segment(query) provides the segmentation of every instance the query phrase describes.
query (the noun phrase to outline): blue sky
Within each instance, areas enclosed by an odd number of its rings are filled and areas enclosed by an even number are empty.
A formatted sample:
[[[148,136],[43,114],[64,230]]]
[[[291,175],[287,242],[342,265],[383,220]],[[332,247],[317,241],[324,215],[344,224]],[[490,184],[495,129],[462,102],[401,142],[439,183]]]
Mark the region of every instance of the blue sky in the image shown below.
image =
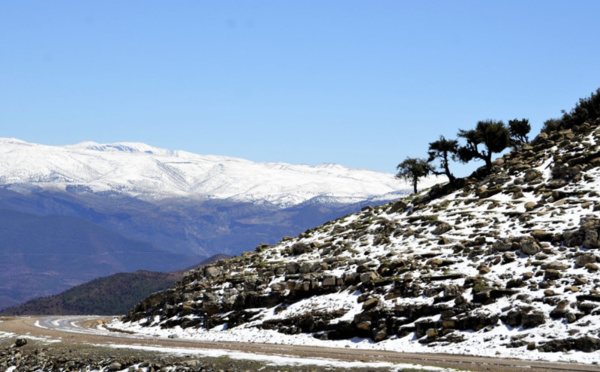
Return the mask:
[[[472,129],[478,120],[529,118],[536,134],[546,119],[560,116],[560,109],[570,110],[578,99],[600,87],[599,1],[376,1],[147,1],[24,1],[0,2],[0,136],[53,145],[71,144],[83,141],[109,142],[130,141],[144,142],[154,146],[206,154],[228,155],[258,161],[281,161],[314,165],[328,162],[392,173],[405,156],[425,157],[428,144],[442,135],[453,138],[459,129]],[[468,168],[455,166],[459,175]]]

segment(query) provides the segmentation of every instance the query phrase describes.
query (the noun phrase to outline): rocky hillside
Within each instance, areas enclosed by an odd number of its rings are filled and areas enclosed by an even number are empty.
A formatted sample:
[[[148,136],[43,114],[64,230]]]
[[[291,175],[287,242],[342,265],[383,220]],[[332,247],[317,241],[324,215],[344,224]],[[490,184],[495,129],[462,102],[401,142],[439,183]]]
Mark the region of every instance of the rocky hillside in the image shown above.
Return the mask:
[[[152,333],[164,329],[176,329],[182,335],[212,334],[212,338],[246,329],[254,333],[302,335],[322,340],[370,339],[379,345],[398,350],[421,350],[512,355],[574,350],[589,352],[600,349],[599,241],[600,225],[600,119],[568,130],[541,134],[531,143],[496,160],[491,175],[478,178],[477,174],[460,181],[462,187],[455,189],[439,185],[415,196],[352,214],[271,246],[260,246],[254,251],[188,273],[171,289],[145,299],[126,316],[121,327]]]

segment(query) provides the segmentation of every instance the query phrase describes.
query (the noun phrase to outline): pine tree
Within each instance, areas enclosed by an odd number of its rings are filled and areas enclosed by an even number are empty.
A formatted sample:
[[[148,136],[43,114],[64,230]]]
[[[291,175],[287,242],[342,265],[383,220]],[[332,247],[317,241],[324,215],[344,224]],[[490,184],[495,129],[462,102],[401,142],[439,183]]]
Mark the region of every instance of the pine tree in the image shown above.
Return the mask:
[[[407,157],[404,161],[397,166],[398,173],[396,175],[397,178],[400,178],[412,183],[414,189],[414,193],[417,193],[417,187],[419,179],[427,176],[432,173],[433,169],[429,163],[425,159],[413,158]]]
[[[523,119],[519,120],[517,119],[513,119],[508,122],[509,129],[512,142],[516,147],[520,147],[525,143],[529,143],[528,134],[531,130],[531,126],[528,119]]]
[[[429,157],[428,162],[431,162],[436,159],[440,159],[440,167],[444,172],[440,172],[433,169],[433,173],[437,175],[445,174],[448,178],[450,183],[454,185],[456,178],[450,171],[449,166],[449,159],[456,160],[458,149],[458,140],[449,140],[442,136],[441,135],[439,140],[429,143],[429,152],[428,150]]]
[[[466,140],[466,145],[458,148],[458,156],[459,160],[466,163],[474,159],[480,159],[485,161],[488,173],[491,172],[492,164],[491,158],[493,153],[500,153],[510,145],[510,134],[509,130],[502,121],[487,120],[478,122],[476,128],[471,130],[459,130],[458,137],[462,138]],[[479,145],[485,146],[485,149],[480,149]]]

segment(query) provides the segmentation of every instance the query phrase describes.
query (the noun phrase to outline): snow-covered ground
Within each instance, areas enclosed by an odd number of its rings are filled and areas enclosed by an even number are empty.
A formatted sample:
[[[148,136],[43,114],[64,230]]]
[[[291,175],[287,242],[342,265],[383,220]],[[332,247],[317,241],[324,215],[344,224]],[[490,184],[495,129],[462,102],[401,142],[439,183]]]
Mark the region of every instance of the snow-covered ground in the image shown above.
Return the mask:
[[[278,355],[269,355],[219,349],[185,348],[168,348],[164,347],[121,344],[116,340],[114,342],[97,346],[119,349],[127,349],[145,351],[190,357],[209,358],[216,358],[225,357],[237,360],[247,360],[263,362],[272,366],[301,366],[347,368],[381,368],[389,370],[390,372],[401,371],[405,369],[418,370],[433,372],[450,372],[458,370],[412,364],[402,364],[382,362],[362,362],[358,361],[352,362],[332,359],[297,357]],[[7,332],[0,332],[0,339],[13,339],[18,336],[31,341],[36,341],[48,344],[60,342],[59,340],[42,337],[36,337],[29,335],[19,335]],[[85,329],[75,325],[64,330],[71,332],[83,333],[94,332],[94,329]],[[8,366],[7,372],[16,372],[18,367]],[[94,333],[106,334],[106,329],[100,328]],[[90,369],[89,372],[104,372],[105,370]],[[148,369],[140,366],[134,366],[144,371],[148,371]],[[121,370],[123,372],[131,371],[130,367]],[[36,326],[46,328],[37,322]],[[169,371],[174,370],[167,367]]]
[[[184,329],[178,327],[167,329],[161,329],[157,327],[143,327],[135,323],[124,323],[120,321],[113,321],[110,326],[144,335],[164,338],[173,337],[185,339],[204,341],[239,342],[269,343],[287,345],[304,345],[322,347],[380,350],[413,353],[424,353],[470,355],[492,357],[563,362],[573,362],[589,364],[600,364],[600,352],[587,353],[578,351],[551,353],[546,353],[535,350],[531,351],[523,348],[507,348],[501,345],[512,336],[522,336],[527,334],[526,341],[541,339],[541,334],[552,328],[554,324],[546,328],[533,331],[506,327],[497,327],[483,335],[484,331],[479,332],[480,337],[473,337],[460,343],[445,345],[426,345],[418,343],[412,334],[401,339],[391,339],[376,343],[370,339],[332,340],[322,341],[308,334],[287,335],[271,330],[260,330],[247,325],[240,326],[230,329],[217,328],[212,330]],[[598,324],[590,327],[596,329]]]
[[[503,157],[498,164],[515,164],[516,169],[510,166],[474,185],[421,204],[405,200],[406,208],[394,209],[392,205],[382,206],[344,217],[268,248],[232,259],[210,272],[193,271],[179,283],[169,305],[183,309],[182,297],[187,309],[196,309],[196,315],[165,316],[158,305],[152,309],[141,307],[139,315],[162,314],[134,322],[115,321],[111,326],[149,335],[212,341],[233,341],[430,353],[445,353],[594,364],[600,363],[600,350],[591,352],[571,351],[542,352],[539,347],[556,340],[591,338],[597,342],[600,327],[598,307],[600,272],[597,267],[598,227],[583,227],[585,221],[597,222],[600,205],[600,167],[584,164],[577,181],[567,181],[552,175],[562,165],[553,163],[554,159],[576,159],[583,154],[597,154],[600,128],[582,137],[569,141],[571,133],[558,140],[567,144]],[[383,328],[383,336],[378,343],[370,339],[321,340],[318,333],[285,334],[287,325],[272,320],[295,320],[300,316],[319,317],[322,312],[333,314],[337,309],[341,315],[327,324],[346,321],[375,335]],[[245,309],[233,308],[234,315],[251,314],[251,318],[234,327],[228,328],[229,312],[215,313],[203,310],[204,302],[209,302],[208,308],[235,301],[237,294],[245,292],[244,279],[254,277],[265,283],[257,296],[278,295],[278,305],[270,308]],[[432,316],[416,316],[415,322],[378,328],[375,321],[360,323],[360,314],[376,317],[365,308],[365,299],[376,300],[378,313],[391,314],[407,305],[417,312],[419,303],[449,311],[466,302],[469,306],[442,320],[440,309]],[[325,290],[325,279],[345,283],[345,276],[368,272],[385,284],[370,287],[363,282],[350,285],[330,284],[326,288],[347,288],[334,294]],[[192,320],[202,315],[218,326],[212,329],[172,326],[185,316]],[[441,320],[455,322],[479,317],[488,322],[475,331],[443,324]],[[400,327],[413,328],[418,324],[431,324],[432,336],[418,336],[412,331],[402,338]],[[508,326],[511,311],[521,312],[517,316],[539,316],[535,325],[526,324],[519,319],[514,327]],[[476,301],[475,280],[480,283],[478,294],[498,291],[498,297]],[[585,243],[565,243],[569,234],[585,234]],[[415,284],[421,287],[417,295],[404,295],[402,287]],[[304,275],[287,268],[291,262],[305,265]],[[437,335],[446,330],[456,337],[452,343]],[[394,271],[393,262],[404,262],[410,268]],[[287,297],[291,291],[301,291],[305,283],[304,296]],[[305,249],[294,253],[294,244],[301,244]],[[504,240],[509,241],[507,249],[500,247]],[[577,257],[591,259],[587,265]],[[271,330],[273,324],[284,332]],[[401,288],[394,293],[396,282]]]

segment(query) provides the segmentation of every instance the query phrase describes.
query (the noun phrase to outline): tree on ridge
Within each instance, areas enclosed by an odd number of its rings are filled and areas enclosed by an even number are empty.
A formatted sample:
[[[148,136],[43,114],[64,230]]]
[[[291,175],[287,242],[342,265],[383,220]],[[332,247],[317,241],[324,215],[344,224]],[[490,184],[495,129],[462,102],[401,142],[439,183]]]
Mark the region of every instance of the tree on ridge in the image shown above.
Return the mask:
[[[414,193],[417,193],[417,186],[420,179],[427,176],[433,172],[432,166],[424,159],[415,158],[407,157],[404,161],[397,166],[398,173],[396,175],[397,178],[403,179],[411,183],[414,189]]]
[[[502,121],[488,120],[478,122],[476,128],[471,130],[459,130],[458,137],[462,138],[466,140],[466,145],[459,147],[457,155],[460,161],[466,163],[476,158],[485,161],[487,172],[491,172],[492,164],[492,154],[501,152],[509,146],[511,142],[509,130]],[[480,149],[480,144],[486,149]]]
[[[429,152],[428,150],[429,157],[428,162],[431,162],[436,159],[440,159],[440,167],[444,172],[440,172],[433,169],[432,173],[438,175],[444,174],[448,177],[450,184],[454,184],[456,179],[454,175],[450,172],[449,165],[449,159],[456,160],[458,149],[458,140],[447,140],[444,136],[440,136],[439,140],[429,143]]]

